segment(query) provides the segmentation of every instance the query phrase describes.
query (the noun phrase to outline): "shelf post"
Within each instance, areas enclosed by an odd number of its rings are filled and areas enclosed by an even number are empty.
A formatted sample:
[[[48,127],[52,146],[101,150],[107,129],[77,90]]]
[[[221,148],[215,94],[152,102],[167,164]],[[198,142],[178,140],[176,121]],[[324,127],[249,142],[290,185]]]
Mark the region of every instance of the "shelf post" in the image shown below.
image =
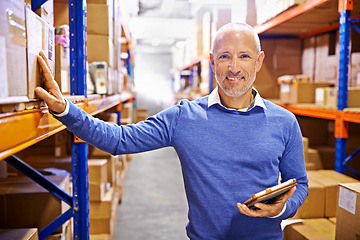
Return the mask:
[[[79,141],[75,141],[75,136],[72,134],[72,167],[73,189],[74,233],[74,240],[89,240],[89,203],[88,180],[88,147],[87,143]],[[87,98],[86,73],[86,1],[69,0],[69,15],[70,37],[70,68],[71,90],[71,95],[83,95]]]
[[[347,108],[348,80],[349,65],[350,45],[350,39],[351,17],[352,1],[346,0],[340,0],[339,3],[340,20],[339,37],[340,50],[339,69],[338,98],[338,111],[343,111],[344,108]],[[345,167],[344,163],[346,156],[346,138],[347,134],[344,133],[343,136],[336,135],[336,153],[335,170],[341,173],[345,173]],[[340,132],[344,132],[343,124],[340,124],[339,128],[342,128]],[[342,118],[337,121],[342,123]],[[336,128],[334,132],[339,132]]]

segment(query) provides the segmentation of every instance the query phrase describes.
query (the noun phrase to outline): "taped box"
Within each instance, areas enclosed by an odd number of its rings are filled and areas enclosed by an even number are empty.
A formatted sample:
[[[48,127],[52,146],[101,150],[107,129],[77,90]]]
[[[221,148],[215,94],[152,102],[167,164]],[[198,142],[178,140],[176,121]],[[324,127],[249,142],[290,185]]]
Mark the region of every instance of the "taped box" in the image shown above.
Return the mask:
[[[339,196],[336,215],[336,239],[360,239],[360,183],[349,183],[345,184],[339,184]]]

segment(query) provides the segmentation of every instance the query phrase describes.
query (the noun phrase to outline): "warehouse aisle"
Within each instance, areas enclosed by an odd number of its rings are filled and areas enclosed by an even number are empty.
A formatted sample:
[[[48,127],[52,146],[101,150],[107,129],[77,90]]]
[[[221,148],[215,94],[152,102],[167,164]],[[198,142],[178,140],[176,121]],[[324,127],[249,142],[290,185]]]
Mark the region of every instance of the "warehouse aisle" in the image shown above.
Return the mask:
[[[175,151],[171,148],[167,148],[158,150],[134,155],[130,163],[125,182],[123,192],[122,202],[118,208],[116,224],[114,228],[113,240],[167,240],[171,239],[178,240],[183,240],[188,239],[185,232],[185,228],[187,221],[187,205],[179,161]]]

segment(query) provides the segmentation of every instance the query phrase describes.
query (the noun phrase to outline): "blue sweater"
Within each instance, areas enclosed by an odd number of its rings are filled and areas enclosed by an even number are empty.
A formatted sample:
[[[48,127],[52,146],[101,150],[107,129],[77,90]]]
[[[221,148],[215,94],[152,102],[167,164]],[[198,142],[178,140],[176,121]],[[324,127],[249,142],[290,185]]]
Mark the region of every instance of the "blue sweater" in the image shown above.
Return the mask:
[[[184,100],[179,104],[163,111],[137,124],[119,126],[106,123],[92,117],[71,103],[68,115],[58,118],[64,125],[77,136],[91,144],[114,155],[147,151],[170,146],[174,147],[180,159],[189,209],[188,216],[189,222],[186,227],[188,236],[192,239],[218,240],[245,239],[276,239],[281,240],[283,235],[280,225],[282,220],[293,216],[305,199],[308,193],[308,182],[305,169],[302,138],[301,131],[294,115],[286,110],[268,101],[263,99],[267,110],[257,106],[248,112],[242,112],[226,109],[217,104],[208,107],[208,96],[191,102]],[[241,214],[237,208],[236,203],[245,201],[253,194],[278,183],[279,171],[283,182],[292,178],[297,178],[298,185],[294,195],[287,201],[285,213],[276,218],[259,218],[249,217]]]

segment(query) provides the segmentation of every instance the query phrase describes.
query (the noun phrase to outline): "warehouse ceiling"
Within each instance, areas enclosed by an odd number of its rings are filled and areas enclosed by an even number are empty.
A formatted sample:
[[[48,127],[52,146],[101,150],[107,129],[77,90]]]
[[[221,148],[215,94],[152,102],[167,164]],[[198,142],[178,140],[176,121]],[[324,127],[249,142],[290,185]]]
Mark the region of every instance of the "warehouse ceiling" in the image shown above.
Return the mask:
[[[167,52],[180,41],[188,39],[196,33],[196,21],[195,21],[197,14],[205,9],[210,11],[217,6],[225,6],[230,7],[230,3],[233,0],[131,0],[128,2],[129,6],[129,31],[130,29],[132,39],[136,40],[137,45],[148,51],[156,52],[157,53],[163,51]]]

